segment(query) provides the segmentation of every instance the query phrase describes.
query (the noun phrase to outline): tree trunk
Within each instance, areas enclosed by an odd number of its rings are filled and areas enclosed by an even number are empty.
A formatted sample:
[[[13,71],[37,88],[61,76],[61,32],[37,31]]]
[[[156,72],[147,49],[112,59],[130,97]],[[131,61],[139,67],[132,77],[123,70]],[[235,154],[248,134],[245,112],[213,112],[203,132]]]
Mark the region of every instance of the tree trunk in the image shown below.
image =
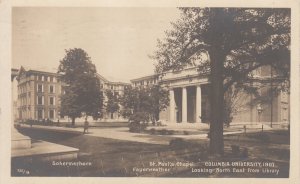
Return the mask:
[[[72,117],[72,126],[75,126],[75,117]]]
[[[221,54],[219,49],[213,49],[210,54],[211,75],[210,77],[211,83],[210,88],[211,86],[210,97],[211,107],[210,128],[210,132],[209,136],[210,140],[210,152],[213,154],[218,154],[223,155],[224,151],[223,131],[224,109],[224,101],[223,70],[224,66],[223,64],[225,57]]]

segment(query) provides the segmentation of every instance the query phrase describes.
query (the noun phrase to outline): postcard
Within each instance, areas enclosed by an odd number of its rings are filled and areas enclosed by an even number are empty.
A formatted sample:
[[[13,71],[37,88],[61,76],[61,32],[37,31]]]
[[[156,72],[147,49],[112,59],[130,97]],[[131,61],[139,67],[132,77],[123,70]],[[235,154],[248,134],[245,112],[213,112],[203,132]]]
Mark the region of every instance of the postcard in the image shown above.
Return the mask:
[[[103,182],[124,182],[147,183],[157,182],[192,183],[196,182],[295,183],[299,182],[299,100],[299,5],[296,1],[236,2],[229,1],[193,2],[98,1],[52,1],[48,2],[28,1],[1,1],[1,23],[5,28],[0,33],[4,44],[1,48],[2,86],[11,86],[1,92],[1,137],[3,153],[1,157],[2,182],[16,183],[45,182],[84,182],[88,183]]]

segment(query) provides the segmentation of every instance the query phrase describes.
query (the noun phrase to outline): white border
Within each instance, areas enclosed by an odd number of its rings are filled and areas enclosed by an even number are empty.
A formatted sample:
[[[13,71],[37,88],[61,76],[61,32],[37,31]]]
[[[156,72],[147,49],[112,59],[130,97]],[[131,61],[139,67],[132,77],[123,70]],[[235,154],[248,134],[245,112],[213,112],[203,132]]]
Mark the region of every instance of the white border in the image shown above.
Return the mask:
[[[299,88],[300,84],[299,80],[300,74],[299,60],[300,56],[299,51],[300,50],[299,43],[299,2],[296,0],[251,0],[246,1],[236,0],[221,0],[223,1],[213,0],[202,1],[196,0],[166,0],[162,1],[156,0],[94,0],[15,0],[11,1],[7,0],[0,0],[0,70],[0,84],[1,88],[0,105],[1,109],[0,118],[0,133],[1,141],[0,154],[1,158],[0,163],[0,183],[53,183],[70,183],[74,184],[79,183],[128,183],[170,183],[174,184],[185,183],[249,183],[280,184],[288,183],[295,184],[300,183],[299,178],[300,163],[299,160],[299,127],[300,121],[299,114],[299,95],[300,93]],[[175,7],[183,6],[218,7],[281,7],[292,8],[292,29],[291,84],[291,145],[290,178],[286,179],[265,179],[247,178],[243,179],[227,178],[126,178],[76,177],[72,178],[62,177],[57,178],[53,177],[30,177],[26,178],[10,177],[10,130],[11,114],[11,92],[10,88],[11,84],[10,80],[11,58],[11,6],[29,6],[33,7],[44,6],[62,7],[67,6],[78,7],[82,6],[89,7],[95,6],[108,7]]]

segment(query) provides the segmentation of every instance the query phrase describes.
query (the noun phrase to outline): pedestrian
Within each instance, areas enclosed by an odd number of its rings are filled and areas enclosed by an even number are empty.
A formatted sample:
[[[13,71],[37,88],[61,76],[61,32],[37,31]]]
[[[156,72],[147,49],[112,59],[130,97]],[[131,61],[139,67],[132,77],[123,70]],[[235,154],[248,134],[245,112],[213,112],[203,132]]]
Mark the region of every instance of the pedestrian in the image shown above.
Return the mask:
[[[87,118],[84,123],[84,131],[83,132],[84,134],[88,132],[89,122],[88,123]]]

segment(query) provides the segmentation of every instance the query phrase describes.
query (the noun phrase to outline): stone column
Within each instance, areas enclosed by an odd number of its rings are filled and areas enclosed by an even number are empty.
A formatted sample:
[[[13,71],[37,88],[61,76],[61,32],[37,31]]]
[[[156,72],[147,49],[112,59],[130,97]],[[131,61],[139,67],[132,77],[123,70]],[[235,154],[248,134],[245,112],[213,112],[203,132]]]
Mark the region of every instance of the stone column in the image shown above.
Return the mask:
[[[172,123],[176,122],[175,121],[175,100],[174,89],[170,89],[169,91],[170,105],[170,116],[169,121]]]
[[[201,86],[199,85],[200,86],[196,86],[196,122],[201,123],[201,117],[200,119],[201,115]]]
[[[183,123],[187,122],[187,91],[186,87],[183,87],[182,90],[182,121]]]

